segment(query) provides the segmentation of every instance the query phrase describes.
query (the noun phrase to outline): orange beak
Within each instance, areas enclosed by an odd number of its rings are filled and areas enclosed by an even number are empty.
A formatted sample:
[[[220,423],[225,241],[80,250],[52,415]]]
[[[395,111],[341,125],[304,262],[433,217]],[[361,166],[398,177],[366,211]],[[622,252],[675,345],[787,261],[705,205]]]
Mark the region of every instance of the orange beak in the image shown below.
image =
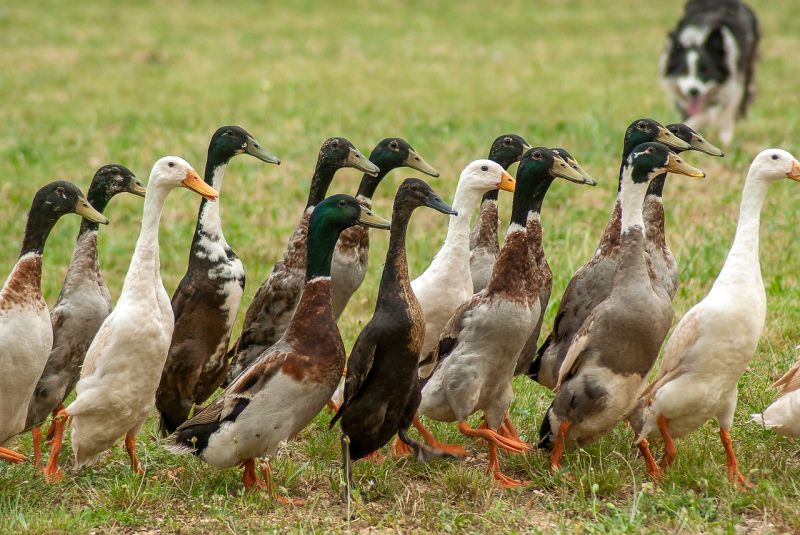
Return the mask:
[[[197,193],[209,201],[216,201],[218,197],[218,192],[203,181],[194,169],[189,169],[184,180],[182,182],[183,187],[185,187]]]
[[[800,162],[795,160],[792,166],[792,170],[788,173],[786,175],[789,179],[800,182]]]
[[[498,187],[503,190],[510,192],[515,192],[515,184],[516,184],[515,180],[507,171],[503,170],[501,177],[501,181]]]

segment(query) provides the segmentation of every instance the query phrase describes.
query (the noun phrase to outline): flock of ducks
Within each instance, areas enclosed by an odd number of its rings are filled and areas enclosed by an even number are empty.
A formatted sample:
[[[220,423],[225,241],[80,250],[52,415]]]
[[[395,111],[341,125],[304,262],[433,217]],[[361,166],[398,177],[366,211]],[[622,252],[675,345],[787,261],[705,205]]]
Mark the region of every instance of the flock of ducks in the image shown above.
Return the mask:
[[[483,440],[488,448],[488,472],[501,487],[526,485],[501,471],[498,450],[519,454],[530,449],[509,417],[513,377],[525,374],[556,394],[542,421],[538,447],[550,450],[551,467],[559,471],[565,449],[596,441],[622,422],[629,423],[649,474],[657,480],[678,455],[674,441],[716,418],[732,482],[751,486],[739,470],[730,435],[739,381],[754,353],[765,322],[766,298],[759,265],[759,217],[769,184],[785,178],[800,181],[800,163],[784,150],[767,149],[755,157],[746,176],[735,240],[709,294],[680,320],[666,344],[657,378],[646,383],[671,326],[679,270],[665,239],[663,190],[668,173],[698,178],[705,175],[677,155],[689,149],[720,157],[723,153],[683,123],[665,127],[651,119],[637,119],[628,127],[624,137],[617,198],[595,255],[575,273],[561,298],[553,329],[536,348],[553,283],[542,240],[542,206],[551,185],[565,182],[593,186],[597,183],[564,148],[533,147],[517,134],[497,137],[487,157],[465,166],[449,205],[423,179],[406,178],[395,193],[391,223],[371,212],[371,200],[384,176],[405,166],[434,177],[439,175],[403,138],[386,138],[366,157],[345,138],[328,138],[320,149],[305,208],[284,252],[248,308],[239,340],[229,342],[246,281],[243,264],[225,240],[217,201],[228,161],[241,153],[275,165],[280,161],[240,127],[223,126],[212,136],[203,179],[185,160],[171,155],[155,162],[146,188],[128,168],[111,164],[97,170],[86,197],[70,182],[55,182],[40,188],[32,201],[20,255],[0,294],[0,445],[29,430],[33,433],[34,464],[42,464],[42,425],[52,414],[50,455],[42,471],[49,482],[63,477],[58,460],[69,421],[75,466],[85,465],[123,439],[134,472],[140,473],[135,437],[155,406],[167,449],[178,454],[190,453],[219,468],[242,466],[244,488],[263,488],[284,504],[301,502],[277,495],[268,462],[255,461],[275,454],[280,444],[298,434],[327,405],[335,412],[330,426],[340,422],[346,495],[355,487],[351,462],[363,458],[380,459],[379,449],[394,439],[393,455],[413,455],[420,460],[467,455],[463,446],[441,443],[424,425],[420,417],[454,423],[464,436]],[[145,197],[141,231],[115,308],[98,264],[97,238],[104,211],[113,197],[124,192]],[[202,196],[187,271],[170,301],[161,281],[158,234],[160,217],[168,192],[183,186]],[[373,316],[360,333],[348,360],[336,322],[367,273],[370,228],[389,230],[389,244]],[[59,218],[69,212],[84,217],[60,296],[50,312],[40,290],[44,243]],[[412,213],[424,206],[450,217],[445,241],[427,269],[411,281],[404,242]],[[786,436],[800,437],[800,362],[775,384],[784,395],[753,420]],[[355,195],[326,195],[337,170],[349,166],[365,173]],[[513,193],[511,218],[502,247],[498,237],[498,190]],[[0,459],[23,463],[27,457],[4,446]],[[661,439],[665,454],[657,464],[648,442]],[[466,420],[478,412],[484,419],[477,429]],[[412,425],[423,435],[423,443],[408,435]],[[62,405],[74,388],[77,397],[67,406]],[[223,393],[203,407],[221,384]],[[470,229],[473,212],[480,205],[474,228]],[[519,161],[515,178],[507,170]]]

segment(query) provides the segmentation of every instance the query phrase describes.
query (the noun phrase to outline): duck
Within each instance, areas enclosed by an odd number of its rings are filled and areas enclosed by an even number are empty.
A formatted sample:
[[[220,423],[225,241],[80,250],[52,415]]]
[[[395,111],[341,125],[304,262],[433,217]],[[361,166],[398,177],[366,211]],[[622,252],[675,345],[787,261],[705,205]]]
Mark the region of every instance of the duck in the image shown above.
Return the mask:
[[[751,414],[751,421],[789,438],[800,438],[800,359],[778,380],[772,386],[780,391],[781,396],[760,414]]]
[[[304,285],[299,302],[284,333],[276,343],[262,353],[255,362],[233,381],[221,396],[184,423],[167,440],[167,450],[177,454],[193,454],[215,467],[224,468],[240,465],[244,468],[243,483],[246,490],[262,489],[273,495],[275,491],[268,462],[262,470],[263,480],[256,475],[255,458],[274,456],[280,443],[297,435],[325,405],[339,382],[345,359],[345,351],[337,325],[333,317],[331,295],[331,266],[334,249],[341,232],[356,223],[383,229],[389,229],[389,223],[363,206],[353,196],[338,194],[316,203],[308,222]],[[300,501],[276,495],[276,500],[299,505]]]
[[[499,164],[487,159],[479,159],[468,164],[461,172],[451,207],[459,214],[451,216],[444,243],[435,256],[426,270],[411,282],[412,288],[422,308],[426,324],[425,337],[420,354],[421,367],[420,374],[425,377],[429,373],[430,365],[426,360],[431,352],[437,345],[439,336],[447,322],[459,306],[474,295],[470,270],[469,232],[472,214],[482,195],[492,190],[499,189],[514,192],[515,179]]]
[[[470,234],[469,246],[470,250],[470,269],[473,285],[473,292],[477,293],[486,287],[490,278],[500,248],[498,235],[499,223],[499,218],[497,202],[499,190],[495,189],[487,192],[483,195],[475,225]],[[529,143],[521,136],[514,134],[507,134],[496,137],[490,148],[488,159],[498,163],[506,170],[520,159],[525,152],[531,148]]]
[[[332,268],[332,298],[334,317],[338,320],[353,294],[358,290],[364,279],[368,265],[369,239],[368,227],[355,225],[342,232],[334,252]],[[371,208],[373,196],[377,187],[389,172],[400,167],[409,167],[433,177],[439,177],[439,172],[422,158],[417,151],[413,149],[407,141],[401,138],[385,138],[377,144],[368,159],[380,169],[378,175],[364,174],[355,196],[364,207]]]
[[[542,420],[539,448],[550,450],[550,466],[555,471],[560,470],[564,449],[575,445],[583,446],[599,439],[627,416],[644,384],[646,378],[657,358],[660,347],[670,327],[673,314],[671,300],[664,288],[650,277],[642,210],[650,181],[665,171],[697,178],[704,178],[704,173],[688,164],[661,143],[649,142],[634,147],[623,163],[620,195],[621,213],[619,248],[612,287],[608,297],[595,307],[575,336],[559,371],[555,397]],[[641,444],[642,452],[650,462],[649,450]]]
[[[511,221],[488,286],[457,309],[440,336],[435,370],[423,381],[419,414],[438,421],[457,422],[459,431],[466,436],[485,439],[489,447],[488,472],[501,487],[521,486],[526,483],[504,475],[498,465],[497,447],[512,452],[523,452],[530,448],[526,443],[498,434],[513,398],[512,379],[518,355],[542,312],[539,299],[541,280],[532,251],[539,248],[542,237],[540,213],[544,197],[555,177],[585,184],[585,178],[573,169],[555,152],[545,147],[536,147],[528,150],[520,160],[513,199]],[[477,411],[483,411],[484,423],[479,429],[471,428],[466,419]]]
[[[726,468],[730,480],[741,488],[749,488],[751,484],[740,471],[730,433],[738,396],[738,382],[755,353],[765,323],[766,311],[766,297],[759,260],[759,234],[761,209],[770,185],[783,179],[800,182],[800,164],[794,156],[784,150],[774,148],[761,151],[752,161],[746,177],[735,236],[730,250],[717,278],[705,298],[691,308],[679,321],[664,349],[664,356],[657,376],[639,396],[639,402],[630,420],[641,445],[649,439],[662,438],[666,452],[661,463],[661,471],[670,466],[678,454],[674,439],[688,435],[713,417],[718,421],[720,438],[726,453]]]
[[[108,220],[92,206],[77,186],[67,181],[54,181],[40,188],[34,195],[28,215],[21,249],[18,259],[0,291],[0,406],[3,413],[0,419],[0,446],[2,446],[25,429],[29,403],[47,362],[53,342],[53,331],[47,304],[42,295],[41,281],[45,243],[58,220],[65,214],[74,213],[91,222],[108,224]],[[26,456],[5,446],[0,448],[0,459],[12,463],[25,462]]]
[[[407,433],[419,403],[418,359],[424,337],[424,316],[410,285],[405,245],[407,228],[412,214],[418,207],[426,206],[445,214],[456,215],[455,210],[442,201],[441,197],[424,181],[416,178],[407,178],[402,182],[394,198],[388,251],[378,293],[374,314],[359,335],[349,357],[342,404],[330,422],[331,429],[340,419],[343,438],[343,452],[346,481],[352,482],[350,462],[364,457],[382,447],[395,435],[414,448],[422,458],[425,454],[424,449],[411,439]]]
[[[514,377],[527,373],[535,356],[545,312],[548,306],[552,290],[552,271],[546,258],[541,238],[531,242],[534,246],[531,252],[536,266],[536,272],[540,280],[539,298],[541,313],[535,326],[518,357],[517,363],[514,373]],[[553,148],[552,150],[569,166],[581,175],[587,185],[596,186],[598,182],[589,175],[571,154],[565,148]],[[513,429],[508,419],[505,423]]]
[[[646,250],[653,267],[653,274],[665,288],[670,298],[674,299],[679,287],[679,266],[666,241],[663,194],[667,173],[663,173],[650,182],[645,200],[643,211],[645,226]],[[692,150],[718,157],[724,157],[724,152],[706,140],[702,135],[683,123],[675,123],[666,126],[667,130],[689,145],[688,149],[672,148],[673,152],[680,154],[687,150]]]
[[[600,242],[592,258],[575,272],[567,286],[561,299],[552,330],[545,339],[532,362],[527,373],[528,377],[551,390],[555,389],[559,370],[575,335],[593,309],[608,296],[612,286],[620,249],[621,200],[620,196],[622,176],[621,172],[633,148],[644,142],[659,142],[671,149],[687,149],[688,145],[655,120],[646,117],[632,122],[626,130],[624,138],[617,196],[609,219]]]
[[[149,176],[140,232],[119,298],[113,310],[103,322],[89,347],[76,388],[76,398],[54,418],[55,432],[45,472],[45,481],[52,482],[64,477],[57,461],[63,447],[63,433],[68,420],[72,421],[71,441],[76,469],[88,463],[123,438],[133,473],[143,474],[136,451],[136,436],[155,405],[155,396],[173,333],[174,319],[170,301],[162,282],[160,273],[159,226],[162,211],[168,194],[175,188],[186,187],[210,201],[217,200],[218,192],[203,181],[189,163],[177,156],[165,156],[155,163]]]
[[[226,357],[232,329],[245,286],[245,272],[242,262],[228,244],[223,234],[219,204],[202,198],[189,254],[188,268],[172,297],[171,304],[175,319],[175,325],[167,358],[156,395],[156,405],[160,418],[160,431],[163,436],[170,434],[187,418],[195,405],[201,405],[218,387],[227,373],[228,361]],[[265,163],[280,165],[280,160],[266,149],[246,130],[238,126],[223,126],[215,131],[209,144],[203,181],[220,193],[228,162],[237,155],[248,154]]]
[[[308,223],[315,206],[324,199],[336,171],[345,167],[351,167],[377,178],[380,169],[370,161],[346,138],[334,137],[325,141],[320,150],[305,209],[299,223],[289,239],[282,259],[274,267],[269,276],[257,290],[245,316],[240,336],[229,352],[230,368],[223,386],[227,387],[232,381],[257,359],[262,352],[276,342],[286,329],[303,290],[306,256]]]
[[[54,416],[64,408],[63,402],[75,387],[86,352],[104,319],[110,314],[112,306],[111,295],[101,273],[98,256],[98,242],[99,222],[82,219],[74,249],[60,293],[50,316],[53,333],[53,343],[43,371],[36,385],[28,406],[25,427],[32,430],[34,453],[34,465],[39,466],[41,459],[41,432],[39,428],[50,414]],[[146,189],[140,179],[128,168],[120,164],[109,164],[101,167],[96,171],[87,192],[87,200],[101,215],[113,197],[122,193],[129,193],[144,198]]]

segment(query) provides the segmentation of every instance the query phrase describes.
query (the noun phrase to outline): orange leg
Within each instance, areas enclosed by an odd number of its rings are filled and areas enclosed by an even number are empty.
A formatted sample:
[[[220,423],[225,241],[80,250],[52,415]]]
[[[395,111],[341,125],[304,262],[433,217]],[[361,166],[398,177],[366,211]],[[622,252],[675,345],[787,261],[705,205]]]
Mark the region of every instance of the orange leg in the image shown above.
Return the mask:
[[[661,463],[661,469],[664,470],[673,463],[677,455],[677,449],[668,429],[668,419],[662,415],[657,416],[657,424],[665,445],[665,453]]]
[[[38,468],[40,466],[42,458],[42,433],[40,427],[36,426],[31,430],[34,453],[34,468]]]
[[[518,442],[523,442],[516,428],[512,422],[507,410],[504,416],[504,420],[499,430],[499,434],[504,437],[511,439]]]
[[[458,428],[461,433],[467,436],[475,438],[480,438],[493,443],[500,448],[513,453],[522,453],[530,449],[529,445],[525,443],[511,440],[500,435],[496,432],[484,426],[478,429],[471,428],[465,421],[458,422]]]
[[[339,406],[332,400],[328,400],[327,405],[327,409],[328,409],[330,413],[335,414],[339,411]]]
[[[412,448],[406,444],[398,437],[396,437],[392,445],[391,449],[393,457],[401,457],[411,455],[413,452]]]
[[[466,450],[462,447],[457,445],[452,445],[439,442],[431,432],[423,425],[418,416],[415,416],[413,420],[413,425],[421,434],[426,443],[433,449],[456,457],[465,457],[467,454]]]
[[[657,482],[660,478],[660,471],[650,449],[648,440],[646,438],[637,444],[639,450],[645,461],[648,474]]]
[[[561,459],[562,459],[565,447],[565,441],[572,425],[567,421],[563,421],[560,425],[556,440],[552,450],[550,458],[551,466],[551,470],[555,472],[559,471],[561,468]]]
[[[27,460],[25,456],[13,450],[5,448],[0,447],[0,459],[12,463],[21,463]]]
[[[52,419],[46,437],[46,441],[50,442],[53,440],[55,432],[55,418],[59,412],[65,409],[64,404],[58,404],[60,405],[53,410],[51,415]]]
[[[270,465],[268,461],[265,461],[261,467],[262,473],[265,483],[266,489],[270,495],[274,497],[280,504],[287,505],[300,506],[304,505],[304,501],[300,499],[293,499],[280,495],[274,487]]]
[[[488,443],[489,447],[489,461],[487,470],[493,477],[496,482],[503,488],[511,488],[529,485],[531,482],[514,479],[503,474],[500,469],[497,451],[497,446],[493,441]]]
[[[44,473],[45,481],[52,482],[59,480],[63,477],[63,473],[58,466],[58,458],[63,447],[63,438],[64,428],[69,416],[66,409],[60,411],[53,420],[53,424],[55,428],[53,441],[48,461]]]
[[[745,478],[738,468],[738,462],[734,452],[730,433],[728,430],[720,428],[720,437],[726,452],[726,465],[729,477],[732,483],[737,483],[741,489],[749,489],[755,486]]]
[[[254,459],[247,459],[241,463],[241,467],[244,469],[243,474],[243,485],[246,490],[250,490],[256,487],[263,488],[263,482],[260,481],[255,471],[255,464]]]
[[[125,448],[129,456],[130,460],[131,468],[134,474],[143,475],[144,471],[141,469],[136,451],[136,439],[134,434],[128,433],[125,438]]]

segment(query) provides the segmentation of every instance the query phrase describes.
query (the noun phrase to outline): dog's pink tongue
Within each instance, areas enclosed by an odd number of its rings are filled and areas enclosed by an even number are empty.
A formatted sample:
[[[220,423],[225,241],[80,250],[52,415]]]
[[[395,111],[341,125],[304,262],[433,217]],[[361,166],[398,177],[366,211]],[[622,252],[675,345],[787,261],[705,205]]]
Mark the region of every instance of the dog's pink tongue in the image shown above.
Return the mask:
[[[692,116],[699,114],[702,110],[702,102],[701,98],[697,97],[690,97],[687,102],[687,115]]]

